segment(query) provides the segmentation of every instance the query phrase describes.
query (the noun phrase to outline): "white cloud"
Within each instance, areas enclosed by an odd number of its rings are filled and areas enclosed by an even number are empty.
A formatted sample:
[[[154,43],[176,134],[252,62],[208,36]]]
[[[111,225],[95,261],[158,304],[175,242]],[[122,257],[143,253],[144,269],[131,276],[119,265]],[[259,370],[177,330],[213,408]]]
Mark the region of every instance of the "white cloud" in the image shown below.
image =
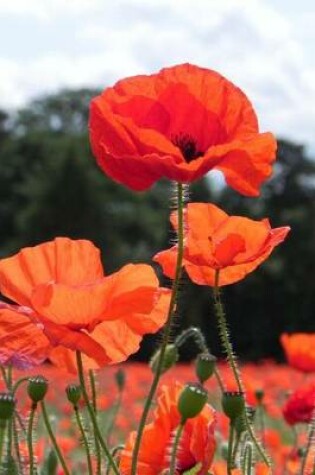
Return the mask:
[[[187,61],[218,70],[245,90],[257,108],[262,128],[272,130],[279,134],[298,140],[311,142],[315,140],[313,104],[315,100],[314,73],[315,69],[295,32],[294,16],[285,16],[285,4],[282,14],[264,0],[156,0],[118,0],[111,2],[100,0],[78,0],[66,2],[62,0],[0,0],[0,15],[31,16],[39,22],[49,22],[49,30],[59,37],[64,35],[64,43],[53,51],[54,38],[50,38],[50,53],[40,54],[27,60],[8,56],[0,58],[0,106],[17,106],[37,94],[56,90],[60,87],[98,86],[110,84],[121,77],[141,73],[149,73],[168,65]],[[300,14],[299,25],[307,23],[307,18]]]

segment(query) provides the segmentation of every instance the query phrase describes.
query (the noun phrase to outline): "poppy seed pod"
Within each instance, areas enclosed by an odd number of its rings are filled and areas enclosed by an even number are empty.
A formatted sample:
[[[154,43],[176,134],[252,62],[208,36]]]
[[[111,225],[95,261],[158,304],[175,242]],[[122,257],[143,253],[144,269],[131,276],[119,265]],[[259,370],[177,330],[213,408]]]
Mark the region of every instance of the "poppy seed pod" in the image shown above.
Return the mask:
[[[70,402],[75,406],[76,406],[80,399],[82,394],[82,390],[80,386],[74,384],[70,384],[72,385],[67,386],[66,391],[67,397],[69,401]]]
[[[233,424],[236,420],[236,419],[244,413],[245,406],[244,393],[240,392],[225,392],[222,397],[222,407],[225,414],[230,420]]]
[[[166,372],[169,369],[176,364],[179,358],[179,354],[176,345],[172,344],[168,344],[166,347],[163,360],[162,367],[162,374]],[[151,359],[150,362],[150,366],[153,373],[156,373],[158,367],[158,363],[160,358],[161,351],[159,348],[154,354]]]
[[[183,422],[184,422],[188,419],[196,417],[202,410],[206,403],[208,398],[208,393],[200,384],[196,383],[187,383],[183,389],[179,397],[177,406]]]
[[[14,412],[14,410],[16,402],[12,394],[3,392],[1,393],[0,394],[0,423],[1,425],[11,418]]]
[[[43,400],[47,392],[48,388],[48,382],[45,377],[44,377],[40,375],[35,377],[29,378],[29,384],[28,382],[27,392],[30,398],[33,402],[33,403],[37,403]]]
[[[217,360],[215,356],[209,353],[203,353],[198,355],[195,366],[197,376],[200,383],[202,384],[206,381],[213,375],[215,368],[215,364]]]

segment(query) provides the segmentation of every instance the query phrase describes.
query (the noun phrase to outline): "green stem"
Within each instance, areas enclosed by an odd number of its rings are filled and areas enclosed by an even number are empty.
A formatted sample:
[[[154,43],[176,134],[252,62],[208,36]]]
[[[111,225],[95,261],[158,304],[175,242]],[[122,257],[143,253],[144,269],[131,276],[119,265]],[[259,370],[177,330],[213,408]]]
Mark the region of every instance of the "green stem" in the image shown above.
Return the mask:
[[[0,467],[2,466],[2,462],[4,443],[6,426],[6,422],[2,420],[0,422]]]
[[[83,367],[81,353],[78,351],[76,351],[76,355],[78,374],[83,396],[93,427],[98,439],[101,446],[106,456],[108,462],[111,467],[116,475],[120,475],[118,468],[109,450],[105,441],[102,436],[101,432],[98,425],[95,413],[89,399],[85,384]]]
[[[29,456],[29,462],[30,466],[29,471],[30,475],[32,475],[36,474],[36,469],[34,457],[33,444],[33,432],[34,418],[36,413],[37,407],[37,403],[33,403],[31,409],[28,426],[27,437],[27,441]]]
[[[178,235],[178,239],[177,258],[175,272],[175,277],[172,284],[172,291],[166,324],[165,325],[159,358],[154,376],[144,407],[137,433],[133,452],[131,470],[131,475],[137,475],[137,465],[142,436],[150,408],[162,373],[165,351],[170,337],[174,314],[182,271],[182,267],[184,247],[184,190],[182,184],[178,183],[177,186],[177,205],[178,227],[177,233]]]
[[[200,351],[204,353],[209,353],[210,350],[207,345],[204,336],[198,327],[190,327],[177,336],[174,342],[175,346],[179,348],[189,339],[192,338]],[[215,367],[214,372],[217,381],[219,386],[222,393],[225,391],[225,388],[223,380],[217,367]]]
[[[93,473],[91,456],[88,442],[84,428],[82,423],[81,418],[78,407],[74,406],[76,421],[80,431],[83,443],[87,458],[88,471],[89,475],[92,475]]]
[[[21,378],[15,382],[15,383],[12,387],[12,392],[15,397],[15,395],[20,385],[25,382],[29,382],[30,377],[24,377],[22,378]]]
[[[70,475],[70,472],[67,466],[54,434],[50,423],[49,418],[44,400],[42,400],[41,403],[41,407],[45,426],[49,436],[54,449],[56,453],[62,467],[65,475]]]
[[[306,450],[302,461],[300,475],[306,475],[305,473],[305,469],[307,464],[307,460],[310,454],[312,449],[314,450],[313,456],[313,471],[308,472],[314,474],[315,464],[315,449],[314,449],[315,443],[315,413],[314,411],[313,416],[313,417],[310,423],[307,443]]]
[[[215,275],[215,284],[213,288],[214,302],[215,311],[217,319],[221,341],[221,343],[226,354],[228,362],[233,373],[237,386],[238,392],[245,394],[245,389],[242,383],[240,372],[236,358],[234,354],[233,348],[229,338],[229,333],[226,318],[220,296],[219,281],[219,270],[216,270]],[[246,410],[244,412],[244,419],[247,431],[259,454],[269,469],[271,468],[270,462],[254,433]]]
[[[240,445],[241,435],[239,432],[236,432],[236,438],[233,449],[232,456],[232,465],[235,466],[236,464],[236,458],[239,446]]]
[[[93,408],[95,413],[97,419],[97,396],[96,385],[95,376],[93,370],[89,370],[89,377],[91,389],[92,401]],[[96,475],[101,475],[101,454],[100,447],[97,435],[93,426],[94,438],[95,451],[96,459]]]
[[[230,475],[232,474],[233,464],[233,454],[234,434],[234,427],[232,423],[230,423],[229,430],[228,450],[227,461],[227,467],[228,475]]]
[[[13,436],[14,446],[17,458],[19,470],[19,473],[23,473],[23,467],[21,455],[20,451],[19,440],[17,425],[16,414],[14,414],[13,429]]]
[[[176,457],[181,437],[184,427],[184,422],[182,421],[178,427],[176,433],[175,439],[172,448],[171,460],[170,465],[169,475],[175,475],[176,471]]]

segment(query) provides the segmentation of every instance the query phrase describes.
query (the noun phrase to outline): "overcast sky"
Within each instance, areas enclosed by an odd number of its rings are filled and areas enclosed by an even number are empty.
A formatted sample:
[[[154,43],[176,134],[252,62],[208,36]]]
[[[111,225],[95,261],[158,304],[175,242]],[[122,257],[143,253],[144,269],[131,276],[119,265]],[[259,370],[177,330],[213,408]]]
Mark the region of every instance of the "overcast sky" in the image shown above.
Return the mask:
[[[217,70],[242,88],[253,102],[258,114],[262,130],[271,130],[281,136],[308,144],[314,149],[315,139],[315,13],[314,0],[0,0],[0,108],[17,108],[41,93],[54,92],[63,87],[99,86],[104,87],[123,77],[141,73],[152,73],[167,65],[189,62]]]

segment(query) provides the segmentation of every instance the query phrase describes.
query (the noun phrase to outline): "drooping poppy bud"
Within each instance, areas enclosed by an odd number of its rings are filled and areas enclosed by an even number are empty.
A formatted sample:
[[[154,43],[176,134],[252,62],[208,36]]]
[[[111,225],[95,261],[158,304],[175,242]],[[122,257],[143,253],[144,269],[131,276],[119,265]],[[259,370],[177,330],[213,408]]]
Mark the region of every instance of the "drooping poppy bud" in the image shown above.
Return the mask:
[[[261,404],[263,400],[264,396],[264,394],[265,394],[263,389],[260,388],[255,391],[255,396],[258,403]]]
[[[120,392],[123,391],[123,390],[125,386],[126,376],[124,370],[123,370],[120,368],[115,374],[115,378],[117,386]]]
[[[187,419],[196,417],[202,410],[206,403],[208,398],[208,393],[200,384],[196,383],[187,383],[180,394],[177,407],[180,414],[184,423]]]
[[[165,373],[166,371],[176,364],[179,358],[179,354],[176,345],[172,344],[168,344],[166,347],[163,360],[162,366],[162,370],[161,374]],[[154,354],[151,359],[150,362],[150,366],[153,373],[156,373],[158,366],[159,358],[160,360],[161,349],[158,349]]]

